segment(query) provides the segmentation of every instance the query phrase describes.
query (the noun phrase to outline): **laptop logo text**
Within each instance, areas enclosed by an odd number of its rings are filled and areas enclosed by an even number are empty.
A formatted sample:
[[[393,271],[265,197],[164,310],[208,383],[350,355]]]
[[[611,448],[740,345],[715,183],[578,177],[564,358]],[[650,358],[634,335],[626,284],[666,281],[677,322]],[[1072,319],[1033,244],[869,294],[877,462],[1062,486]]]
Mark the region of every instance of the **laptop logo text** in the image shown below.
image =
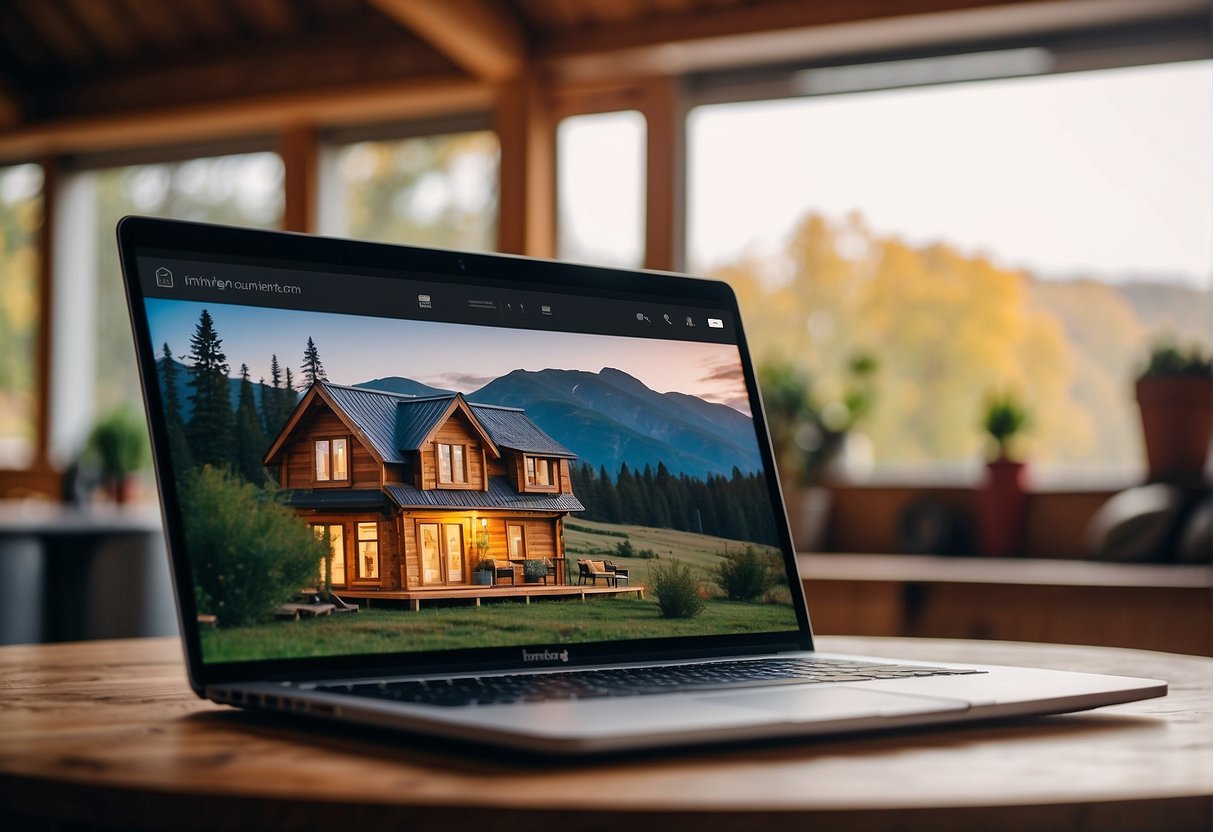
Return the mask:
[[[554,662],[559,661],[565,663],[569,662],[569,653],[567,649],[558,652],[546,650],[540,651],[529,651],[522,649],[522,656],[524,663],[545,662]]]

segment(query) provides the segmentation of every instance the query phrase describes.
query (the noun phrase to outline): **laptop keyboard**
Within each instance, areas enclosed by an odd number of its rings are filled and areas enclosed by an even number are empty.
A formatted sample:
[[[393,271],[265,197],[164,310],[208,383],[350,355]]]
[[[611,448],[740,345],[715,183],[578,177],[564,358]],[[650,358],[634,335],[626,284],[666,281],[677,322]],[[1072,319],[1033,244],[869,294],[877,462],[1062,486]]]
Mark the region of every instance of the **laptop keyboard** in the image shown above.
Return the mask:
[[[847,682],[914,677],[966,675],[985,672],[977,670],[822,659],[781,659],[777,658],[670,666],[577,671],[360,683],[318,684],[314,690],[355,695],[385,700],[451,707],[642,695],[791,684]]]

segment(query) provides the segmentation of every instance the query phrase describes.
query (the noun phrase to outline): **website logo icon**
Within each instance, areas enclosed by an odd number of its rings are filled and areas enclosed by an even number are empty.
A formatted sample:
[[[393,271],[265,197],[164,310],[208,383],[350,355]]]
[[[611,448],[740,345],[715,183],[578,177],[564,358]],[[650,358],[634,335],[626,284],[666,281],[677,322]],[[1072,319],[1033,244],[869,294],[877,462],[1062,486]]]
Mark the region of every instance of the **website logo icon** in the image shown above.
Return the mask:
[[[166,289],[174,287],[174,278],[172,273],[168,268],[160,267],[155,272],[155,278],[157,287]]]

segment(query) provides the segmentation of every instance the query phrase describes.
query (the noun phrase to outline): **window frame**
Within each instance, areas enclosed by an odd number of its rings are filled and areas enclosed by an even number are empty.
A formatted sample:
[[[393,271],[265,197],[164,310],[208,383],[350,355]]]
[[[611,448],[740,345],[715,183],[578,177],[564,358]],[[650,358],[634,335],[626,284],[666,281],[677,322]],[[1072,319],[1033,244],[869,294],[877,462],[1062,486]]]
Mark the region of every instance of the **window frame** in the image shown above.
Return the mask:
[[[371,583],[380,584],[383,580],[383,569],[380,527],[379,520],[354,520],[354,527],[355,573],[354,580],[360,583]],[[362,548],[363,543],[373,543],[375,547],[374,561],[376,575],[364,575],[363,566],[364,554]],[[373,528],[374,537],[363,537],[363,529],[366,525]]]
[[[512,522],[506,521],[506,539],[508,560],[526,560],[528,550],[527,545],[526,526],[525,522]],[[511,529],[517,528],[520,532],[519,538],[520,546],[520,552],[517,557],[512,550],[512,541],[513,541]]]
[[[311,460],[312,464],[312,482],[314,487],[321,488],[340,488],[351,487],[353,482],[352,449],[353,445],[352,438],[349,434],[335,434],[331,435],[320,435],[310,437],[312,448]],[[344,442],[346,450],[345,469],[345,477],[340,479],[334,477],[336,456],[335,449],[337,441]],[[320,450],[319,445],[323,442],[328,443],[328,450],[327,463],[330,476],[326,479],[320,479],[318,466]]]
[[[523,480],[524,490],[528,492],[536,492],[555,493],[560,491],[560,477],[559,458],[530,454],[525,454],[523,465]],[[548,473],[548,480],[546,484],[539,482],[538,473],[542,466]]]
[[[417,547],[417,557],[419,586],[426,587],[461,586],[469,583],[469,568],[471,557],[468,551],[468,531],[466,522],[451,522],[451,518],[425,516],[414,519],[414,531]],[[425,577],[423,531],[425,526],[432,526],[438,531],[436,535],[439,579],[435,581],[427,581]],[[451,581],[450,556],[447,534],[447,528],[452,526],[460,528],[460,549],[459,555],[462,571],[457,579]]]
[[[474,485],[470,482],[470,460],[469,447],[468,443],[443,442],[435,442],[435,480],[437,488],[450,489],[473,489]],[[450,458],[449,463],[451,475],[450,479],[443,479],[443,448],[449,449]],[[456,449],[459,449],[459,454],[462,459],[462,480],[454,480]]]

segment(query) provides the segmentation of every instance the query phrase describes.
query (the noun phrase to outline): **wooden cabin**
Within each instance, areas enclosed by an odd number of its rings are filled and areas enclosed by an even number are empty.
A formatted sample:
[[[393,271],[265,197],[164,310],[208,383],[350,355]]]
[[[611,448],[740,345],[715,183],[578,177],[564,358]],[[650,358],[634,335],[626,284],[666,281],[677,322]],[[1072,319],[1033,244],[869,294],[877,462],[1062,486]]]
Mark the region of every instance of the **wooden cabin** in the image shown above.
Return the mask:
[[[584,508],[571,491],[570,464],[576,456],[541,430],[522,409],[470,403],[460,394],[418,397],[320,382],[309,388],[263,458],[271,474],[290,495],[287,502],[331,545],[331,584],[337,589],[403,591],[473,587],[473,573],[482,559],[507,561],[514,566],[514,586],[523,584],[523,564],[528,560],[549,560],[557,583],[566,582],[563,517]]]

